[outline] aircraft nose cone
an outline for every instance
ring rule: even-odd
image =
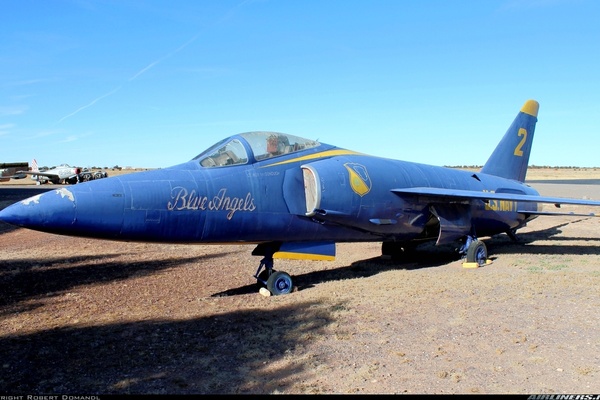
[[[22,227],[53,233],[82,236],[113,237],[119,233],[122,225],[124,197],[122,183],[117,180],[104,179],[94,182],[65,187],[40,194],[20,201],[0,211],[0,221]]]
[[[55,228],[60,220],[60,225],[70,225],[75,219],[76,209],[73,195],[65,188],[64,188],[36,195],[11,205],[0,211],[0,220],[7,223],[27,228],[44,230],[45,227]]]

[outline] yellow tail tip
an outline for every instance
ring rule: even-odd
[[[539,108],[539,104],[537,101],[533,100],[530,100],[526,101],[521,110],[521,112],[528,114],[537,118]]]

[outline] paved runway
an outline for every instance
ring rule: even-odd
[[[600,200],[600,180],[596,179],[583,179],[579,180],[537,180],[527,181],[525,182],[538,191],[542,196],[563,197],[582,199]]]
[[[0,186],[0,209],[1,209],[13,203],[17,202],[21,200],[56,188],[57,187],[42,187],[35,185],[7,185],[5,186]]]

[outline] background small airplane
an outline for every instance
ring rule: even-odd
[[[31,175],[31,179],[35,180],[38,185],[50,182],[54,184],[75,184],[80,182],[79,175],[81,173],[81,169],[77,167],[72,167],[67,164],[62,164],[53,168],[43,170],[39,170],[37,162],[34,158],[32,162],[32,166],[30,171],[18,171],[18,173]]]
[[[540,196],[536,190],[524,183],[537,119],[539,104],[530,99],[523,106],[484,166],[479,173],[376,157],[295,136],[272,132],[248,132],[226,138],[187,162],[167,168],[118,176],[51,191],[23,200],[0,211],[0,220],[18,226],[59,234],[128,241],[184,243],[256,243],[253,255],[263,256],[254,277],[274,295],[292,292],[292,277],[285,272],[273,270],[273,261],[277,258],[331,260],[335,255],[335,242],[382,242],[382,255],[396,257],[426,241],[435,241],[437,245],[459,243],[459,254],[465,258],[464,266],[475,267],[489,263],[486,244],[478,238],[504,233],[515,239],[515,232],[538,215],[559,215],[561,212],[544,212],[541,203],[600,206],[600,201]]]
[[[13,163],[0,163],[0,182],[5,182],[11,179],[21,179],[25,178],[28,174],[22,172],[23,168],[29,169],[29,164],[26,162],[15,162]]]
[[[108,173],[107,172],[103,170],[99,171],[93,171],[89,168],[83,168],[79,174],[79,181],[81,182],[85,182],[90,181],[96,179],[100,179],[108,177]]]

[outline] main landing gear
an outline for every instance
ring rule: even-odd
[[[463,268],[477,268],[487,264],[491,264],[491,260],[488,260],[487,248],[484,242],[476,238],[475,236],[469,235],[466,239],[465,244],[461,247],[460,252],[465,258],[465,262],[463,262]]]
[[[282,295],[291,293],[293,289],[292,279],[290,275],[283,271],[277,271],[273,269],[273,256],[274,252],[273,247],[269,246],[260,249],[260,244],[253,252],[254,256],[258,254],[264,255],[254,276],[257,280],[258,284],[265,288],[273,295]]]

